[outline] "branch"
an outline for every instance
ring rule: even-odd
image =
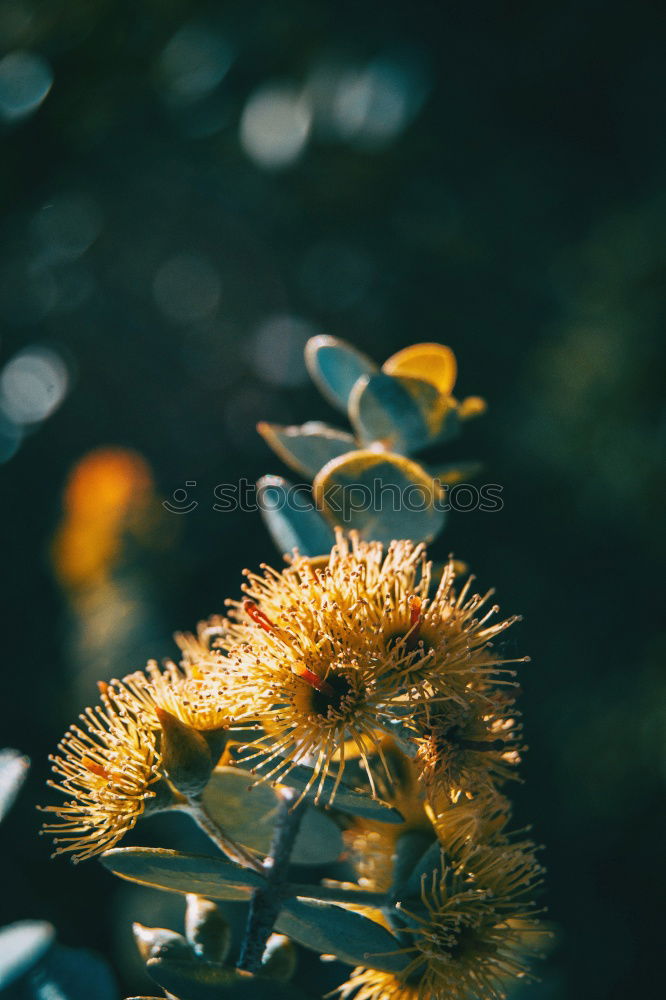
[[[293,789],[281,788],[281,804],[269,854],[265,860],[262,869],[267,885],[255,890],[252,897],[238,965],[238,969],[253,973],[260,970],[265,947],[281,907],[285,877],[290,863],[291,854],[306,807],[303,802],[293,805],[296,794]]]

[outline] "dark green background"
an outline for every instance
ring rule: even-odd
[[[662,534],[663,350],[665,248],[663,35],[658,4],[597,2],[358,4],[287,0],[281,3],[86,2],[51,0],[29,8],[10,3],[0,19],[0,45],[39,52],[53,68],[55,86],[37,113],[3,131],[0,161],[2,320],[1,362],[26,345],[48,343],[65,356],[75,377],[66,402],[0,470],[4,632],[1,740],[32,755],[31,781],[2,832],[0,923],[27,916],[53,919],[63,940],[109,954],[128,992],[151,991],[129,958],[126,929],[130,916],[151,924],[151,905],[92,863],[76,868],[48,860],[48,844],[36,838],[47,754],[81,707],[70,661],[71,618],[50,566],[47,546],[60,517],[61,490],[72,464],[91,447],[111,443],[137,448],[154,469],[160,498],[196,479],[199,509],[182,518],[160,554],[135,553],[132,572],[149,610],[131,663],[106,650],[114,674],[139,666],[146,645],[157,657],[171,652],[170,631],[192,625],[237,590],[241,568],[276,556],[257,514],[218,514],[212,510],[214,484],[284,471],[252,429],[260,417],[288,422],[335,416],[307,382],[283,390],[262,378],[253,357],[253,330],[268,314],[292,313],[381,359],[406,344],[430,339],[451,344],[460,360],[460,393],[485,395],[491,407],[449,454],[485,460],[484,481],[503,484],[503,512],[454,514],[437,548],[468,561],[484,585],[496,585],[504,610],[525,614],[508,647],[534,659],[522,674],[529,755],[515,800],[518,822],[532,822],[550,872],[546,899],[559,936],[541,983],[524,996],[563,1000],[655,995],[655,962],[662,949],[664,822],[657,809],[664,776]],[[299,86],[325,57],[362,64],[387,54],[416,60],[428,89],[422,108],[393,142],[375,150],[314,135],[301,160],[283,171],[262,170],[240,148],[238,126],[244,103],[259,85],[278,77]],[[79,306],[67,307],[68,268],[51,268],[65,304],[32,316],[30,221],[41,207],[65,191],[94,198],[103,219],[100,235],[78,264],[92,290]],[[174,32],[197,17],[228,41],[235,58],[227,75],[206,100],[176,111],[164,101],[158,59]],[[221,279],[221,304],[209,323],[172,323],[154,303],[153,276],[164,261],[178,253],[204,254]],[[313,247],[331,243],[324,280]]]

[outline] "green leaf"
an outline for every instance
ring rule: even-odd
[[[368,791],[353,788],[341,781],[336,793],[333,805],[335,810],[387,823],[403,823],[404,819],[397,809],[378,799],[372,798]],[[298,763],[285,776],[280,778],[280,783],[301,792],[305,789],[312,777],[312,768]],[[237,752],[237,758],[242,764],[244,757],[253,757],[251,763],[253,772],[260,776],[270,771],[275,766],[276,761],[268,761],[266,757],[256,756],[254,750],[250,749],[244,754]],[[322,799],[327,802],[332,792],[335,781],[334,777],[328,776],[322,785]],[[314,799],[319,786],[318,779],[308,791],[308,798]]]
[[[273,450],[286,464],[313,479],[320,468],[333,458],[356,448],[356,441],[352,435],[321,422],[312,421],[300,426],[283,426],[262,422],[256,427]]]
[[[257,483],[257,500],[262,517],[280,553],[289,553],[296,549],[305,557],[316,557],[329,552],[335,540],[331,527],[316,509],[310,494],[302,490],[297,490],[293,484],[279,476],[263,476]]]
[[[349,418],[364,445],[379,441],[386,450],[407,454],[426,446],[433,436],[428,424],[427,415],[429,409],[435,409],[438,399],[437,390],[428,383],[409,378],[395,377],[381,372],[361,378],[354,387],[349,399]]]
[[[0,822],[4,818],[13,804],[20,789],[27,776],[30,760],[13,749],[5,749],[0,752]]]
[[[239,867],[219,858],[191,855],[172,850],[157,848],[128,847],[111,849],[101,856],[102,863],[115,874],[126,879],[149,887],[183,893],[194,893],[214,899],[247,899],[253,889],[264,885],[262,877],[252,870]]]
[[[31,977],[33,984],[33,994],[37,1000],[92,1000],[118,1000],[118,990],[114,978],[105,961],[87,950],[77,949],[56,945]]]
[[[395,901],[420,898],[423,879],[430,880],[433,872],[437,871],[441,872],[443,851],[440,844],[436,839],[420,856],[415,862],[409,875],[404,878],[401,883],[395,883],[394,894]]]
[[[408,538],[416,542],[432,540],[441,530],[445,521],[441,488],[419,464],[400,455],[366,449],[353,452],[332,461],[321,470],[313,484],[313,493],[317,506],[329,520],[344,526],[346,530],[355,529],[363,539],[379,541],[387,545],[395,538]]]
[[[147,970],[152,978],[171,994],[176,994],[180,1000],[305,1000],[304,995],[292,987],[272,980],[231,969],[215,963],[198,962],[193,964],[157,959],[152,959],[147,966]]]
[[[398,840],[395,853],[393,869],[393,877],[390,896],[394,903],[407,898],[413,893],[405,895],[404,888],[419,861],[430,848],[433,843],[433,835],[421,830],[411,830],[404,833]],[[416,895],[420,895],[420,883]]]
[[[0,929],[0,991],[18,979],[43,959],[55,942],[55,931],[52,925],[45,921],[20,921]]]
[[[265,854],[269,851],[280,801],[277,791],[269,782],[257,783],[255,776],[248,771],[232,767],[220,767],[214,772],[203,796],[204,803],[208,811],[233,839],[247,847]],[[336,860],[342,852],[343,844],[339,829],[329,818],[313,809],[308,809],[303,819],[293,852],[294,861],[303,864],[325,864]]]
[[[363,965],[391,972],[399,972],[409,963],[405,955],[395,953],[400,946],[396,938],[383,927],[358,913],[333,904],[297,899],[286,900],[276,923],[276,929],[308,948],[323,954],[333,954],[342,961],[352,965]]]
[[[234,983],[237,977],[235,971],[217,963],[199,961],[195,962],[180,961],[168,959],[155,958],[148,961],[146,969],[151,978],[166,990],[177,995],[182,1000],[219,1000],[224,995],[223,990]]]
[[[313,380],[331,404],[346,412],[350,392],[360,377],[377,372],[377,367],[372,360],[347,343],[332,336],[321,335],[308,340],[305,351],[306,366]]]

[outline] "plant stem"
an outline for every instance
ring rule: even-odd
[[[201,800],[192,798],[177,807],[189,814],[199,827],[228,858],[240,866],[252,869],[261,874],[265,874],[264,866],[256,857],[230,837],[217,823],[208,812]]]
[[[343,887],[286,883],[282,889],[282,897],[298,897],[309,899],[360,905],[380,908],[387,905],[387,898],[385,893],[368,890],[356,889],[348,889]]]
[[[238,965],[239,969],[253,973],[260,970],[264,951],[280,909],[284,896],[282,890],[290,862],[291,854],[306,807],[303,802],[293,805],[296,794],[292,789],[285,788],[280,790],[281,804],[270,850],[262,868],[267,885],[254,891],[252,898]]]

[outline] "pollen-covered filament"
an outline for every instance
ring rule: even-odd
[[[253,602],[246,600],[243,604],[245,612],[256,625],[264,631],[279,638],[283,638],[278,628],[264,612]],[[331,698],[336,697],[336,691],[326,680],[307,668],[302,667],[296,671],[300,677],[315,690]]]

